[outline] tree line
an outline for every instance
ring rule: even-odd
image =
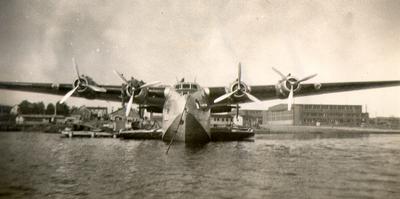
[[[32,103],[26,100],[24,100],[19,104],[18,113],[23,114],[54,114],[56,109],[58,115],[68,115],[77,107],[70,107],[65,103],[62,104],[56,103],[56,105],[52,103],[47,104],[47,106],[42,102],[36,102]]]

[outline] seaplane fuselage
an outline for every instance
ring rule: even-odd
[[[166,100],[163,109],[163,120],[162,124],[163,134],[162,139],[165,141],[169,141],[172,139],[176,141],[182,141],[188,143],[196,143],[207,142],[211,140],[210,125],[210,118],[211,110],[207,104],[206,91],[197,84],[194,83],[180,82],[166,91]]]

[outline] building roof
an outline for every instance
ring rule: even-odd
[[[336,104],[293,104],[292,107],[299,107],[310,106],[320,106],[325,107],[329,106],[340,107],[362,107],[362,105],[354,105]],[[282,103],[280,104],[279,104],[269,107],[268,111],[281,111],[286,109],[287,112],[287,105],[288,104]]]
[[[125,116],[126,112],[125,109],[126,111],[125,106],[124,108],[120,108],[117,110],[109,114],[112,117],[117,115],[120,116]],[[135,118],[140,117],[138,112],[137,110],[132,108],[129,114],[129,117],[133,117]]]

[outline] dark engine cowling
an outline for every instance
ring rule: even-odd
[[[244,82],[240,82],[240,90],[239,90],[232,95],[233,98],[240,98],[244,96],[246,91],[247,93],[250,90],[248,86]],[[232,83],[229,88],[229,92],[232,92],[238,89],[239,85],[239,82],[236,81]]]
[[[130,84],[128,84],[123,87],[123,91],[124,95],[130,97],[133,93],[135,101],[140,102],[146,101],[145,100],[148,94],[148,88],[138,88],[132,89],[132,85]]]
[[[77,92],[81,93],[87,90],[88,90],[88,86],[87,86],[89,83],[89,81],[87,77],[80,77],[80,78],[75,80],[72,85],[74,89],[77,85],[78,87]]]
[[[212,107],[211,108],[211,113],[222,113],[231,112],[233,107],[231,106],[214,106]]]
[[[293,92],[297,92],[301,89],[301,85],[298,80],[298,79],[294,77],[290,77],[285,80],[280,81],[276,86],[276,89],[278,97],[282,99],[285,98],[287,98],[290,92],[291,87],[293,86]]]

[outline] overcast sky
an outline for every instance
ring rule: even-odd
[[[263,0],[245,1],[236,0],[232,1],[186,1],[131,1],[91,1],[69,0],[47,1],[31,0],[27,1],[17,0],[15,1],[0,1],[0,81],[56,82],[67,83],[72,82],[75,76],[71,61],[72,56],[77,58],[81,73],[91,75],[99,84],[121,84],[120,80],[111,72],[116,69],[128,76],[133,76],[148,81],[159,80],[166,84],[174,84],[177,78],[184,77],[189,80],[196,78],[198,83],[205,86],[226,86],[236,78],[238,61],[242,61],[244,81],[249,84],[275,84],[280,77],[270,69],[275,66],[285,73],[291,73],[300,78],[318,72],[318,76],[308,82],[362,81],[379,80],[400,80],[400,1],[375,0],[371,1],[312,1],[308,0],[288,1]],[[388,88],[297,98],[295,103],[354,104],[368,105],[368,110],[372,115],[391,116],[400,116],[400,87]],[[61,97],[0,90],[0,104],[16,104],[23,100],[53,102],[58,101]],[[111,103],[70,98],[67,104],[78,105],[104,105],[117,107],[120,103]],[[265,108],[286,101],[276,100],[244,106],[252,108]]]

